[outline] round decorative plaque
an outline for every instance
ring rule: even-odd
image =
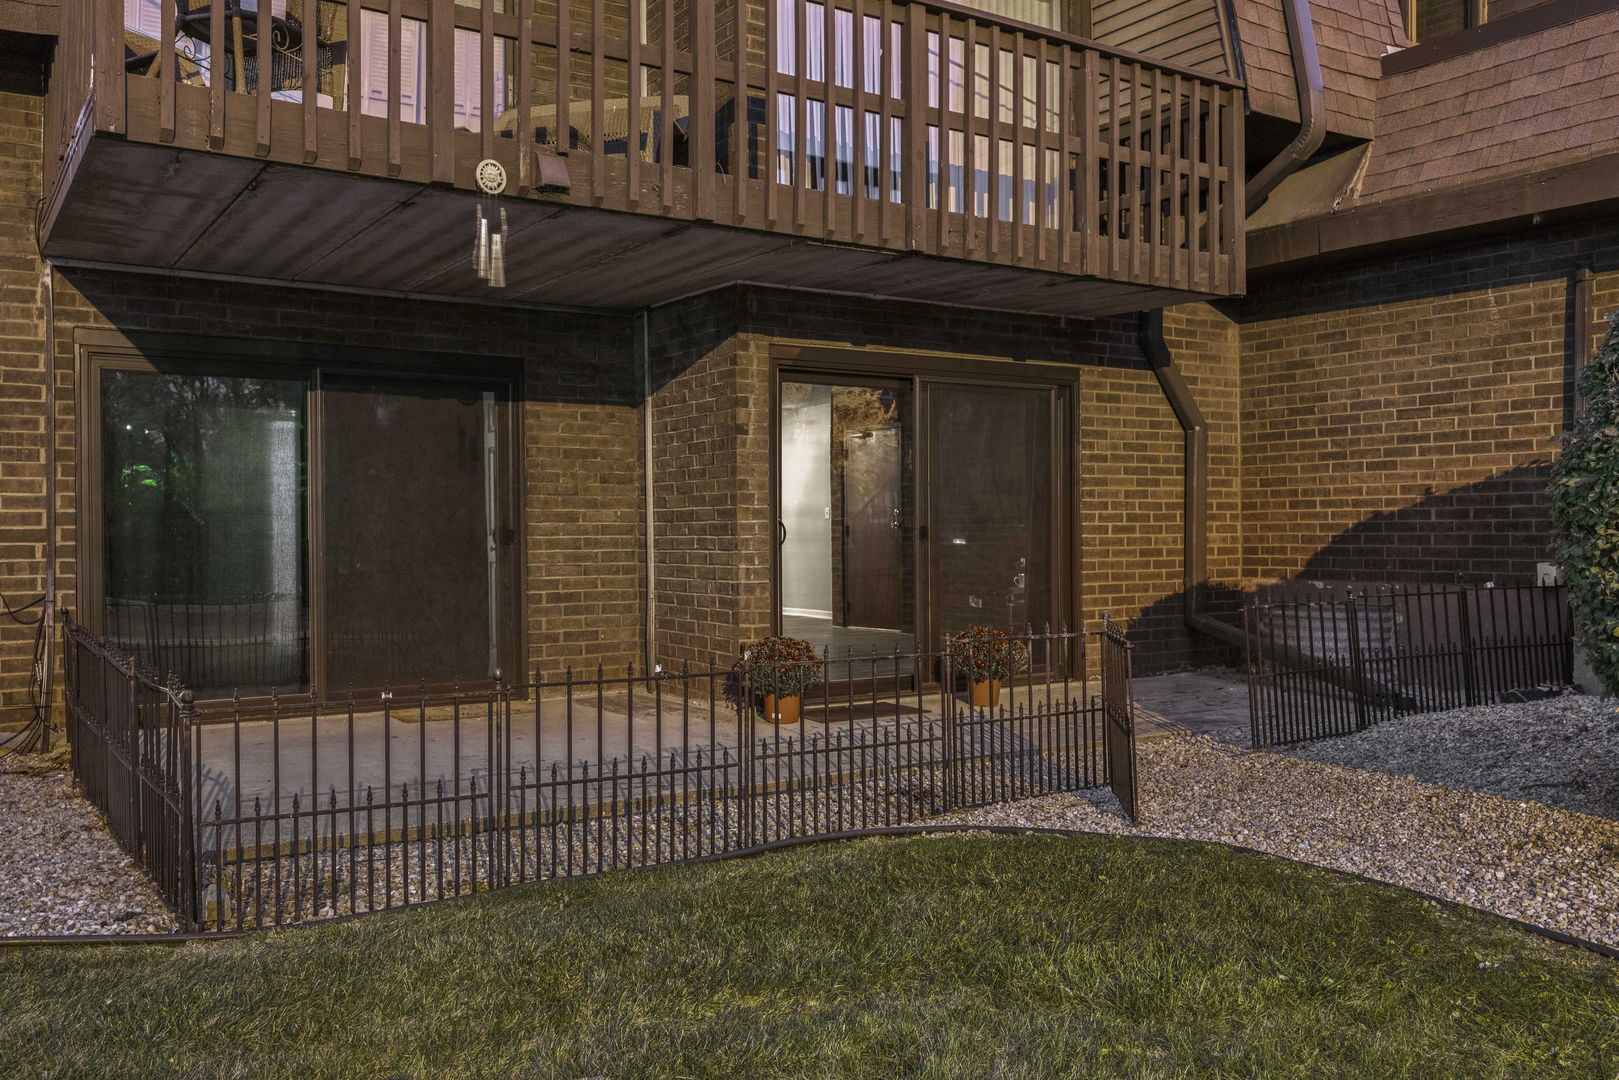
[[[507,182],[507,176],[504,168],[496,159],[483,159],[476,167],[475,174],[478,186],[485,193],[491,195],[499,195],[504,189]]]

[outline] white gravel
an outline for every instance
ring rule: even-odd
[[[151,933],[174,932],[178,924],[146,874],[117,844],[97,812],[77,793],[63,757],[0,756],[0,936]]]
[[[1277,749],[1289,756],[1418,779],[1457,790],[1476,791],[1619,819],[1619,712],[1614,701],[1574,694],[1531,703],[1489,706],[1387,720],[1353,735]]]
[[[1268,752],[1253,752],[1198,735],[1142,740],[1137,748],[1142,829],[1124,823],[1110,797],[1051,796],[935,818],[941,823],[1028,825],[1206,840],[1243,846],[1404,886],[1619,947],[1619,796],[1619,712],[1594,698],[1574,697],[1393,720],[1356,735]],[[0,759],[0,935],[163,932],[176,923],[139,867],[123,853],[93,809],[75,792],[63,757]],[[422,878],[420,862],[395,878]],[[895,807],[900,821],[919,810]]]
[[[1606,944],[1619,946],[1619,822],[1527,801],[1450,789],[1411,778],[1320,763],[1282,754],[1245,751],[1200,735],[1142,741],[1138,746],[1138,797],[1143,827],[1131,828],[1103,798],[1095,802],[1073,795],[1057,795],[944,816],[940,823],[1024,825],[1214,841],[1250,848],[1399,885]]]

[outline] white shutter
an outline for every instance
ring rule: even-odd
[[[386,117],[388,112],[389,66],[389,34],[388,15],[365,8],[361,13],[362,44],[359,51],[361,111],[366,115]],[[424,25],[420,20],[402,19],[400,70],[400,117],[404,122],[424,123],[425,96],[424,89]]]

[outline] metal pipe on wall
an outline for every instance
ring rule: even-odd
[[[56,607],[57,534],[56,525],[56,386],[54,356],[54,269],[42,258],[39,290],[43,324],[44,417],[43,421],[45,480],[45,547],[43,627],[45,637],[41,666],[41,705],[43,750],[51,750],[52,688],[55,648],[54,628]]]
[[[1309,0],[1284,0],[1283,6],[1300,110],[1300,128],[1293,140],[1248,183],[1245,190],[1246,211],[1250,216],[1260,207],[1275,188],[1320,149],[1326,133],[1323,74],[1318,53]]]
[[[1243,631],[1202,613],[1202,599],[1207,580],[1208,448],[1207,422],[1182,372],[1175,363],[1163,332],[1163,308],[1140,313],[1140,341],[1145,355],[1184,435],[1183,585],[1186,597],[1185,621],[1190,628],[1238,647],[1245,643]]]
[[[645,657],[644,669],[649,675],[655,672],[656,588],[655,540],[653,476],[654,427],[653,422],[653,383],[650,360],[648,310],[640,311],[636,326],[636,349],[642,376],[643,452],[643,490],[645,603],[644,627]]]
[[[1185,465],[1183,582],[1186,596],[1185,623],[1192,629],[1223,642],[1240,647],[1248,642],[1243,630],[1203,613],[1203,601],[1207,584],[1208,450],[1207,422],[1164,337],[1164,317],[1162,308],[1141,313],[1139,330],[1142,349],[1185,437]],[[1300,108],[1300,129],[1292,142],[1247,183],[1244,201],[1251,215],[1277,186],[1317,152],[1325,136],[1324,84],[1308,0],[1284,0],[1284,10]]]
[[[1580,388],[1580,376],[1593,357],[1593,337],[1591,330],[1594,319],[1594,270],[1587,265],[1575,270],[1572,287],[1572,319],[1573,323],[1571,409],[1573,416],[1583,414],[1586,404]]]

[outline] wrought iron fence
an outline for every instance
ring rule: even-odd
[[[1260,747],[1353,733],[1389,717],[1496,703],[1508,698],[1567,687],[1573,681],[1572,627],[1565,587],[1556,585],[1363,587],[1320,585],[1299,594],[1254,601],[1244,609],[1252,744]]]
[[[1111,622],[1101,633],[1028,633],[1020,640],[1030,662],[1000,689],[1001,701],[975,707],[949,653],[848,655],[784,666],[804,685],[796,723],[773,723],[760,675],[743,667],[574,674],[431,693],[424,687],[338,701],[241,700],[193,706],[189,694],[136,673],[127,658],[71,623],[67,628],[76,771],[109,819],[128,820],[129,784],[162,812],[113,831],[132,853],[170,878],[164,892],[190,926],[207,929],[269,926],[394,907],[526,882],[678,862],[755,849],[776,841],[901,825],[952,810],[1112,782],[1128,812],[1134,810],[1127,639]],[[127,706],[130,686],[151,700]]]
[[[186,918],[194,916],[197,873],[195,850],[195,805],[190,780],[193,772],[191,731],[196,727],[191,695],[141,672],[112,642],[86,633],[69,620],[64,620],[66,719],[72,769],[85,796],[105,815],[110,830],[122,846],[148,869],[162,896]]]

